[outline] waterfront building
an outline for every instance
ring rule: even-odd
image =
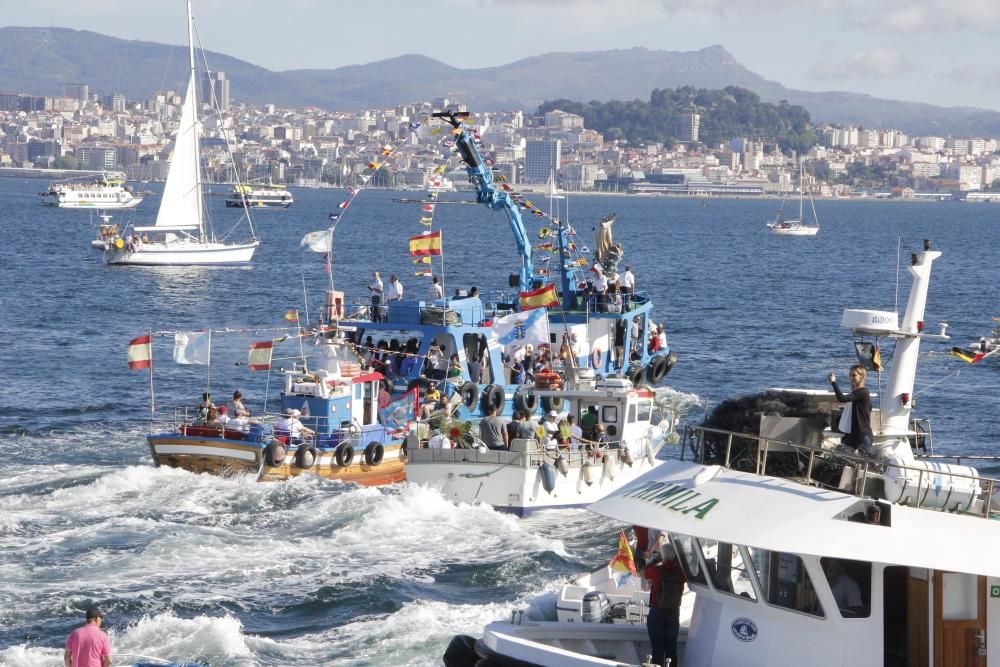
[[[560,168],[561,140],[533,140],[527,142],[525,153],[525,166],[524,183],[545,183],[553,173],[558,173]]]
[[[226,77],[225,72],[220,71],[218,72],[204,72],[202,82],[202,102],[218,108],[223,111],[227,111],[230,106],[230,94],[229,81]]]

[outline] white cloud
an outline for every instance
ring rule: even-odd
[[[910,70],[912,66],[903,54],[899,50],[888,48],[876,48],[854,53],[844,59],[837,61],[826,60],[813,66],[808,72],[809,76],[822,79],[873,78],[885,78],[897,76]]]

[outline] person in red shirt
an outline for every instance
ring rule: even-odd
[[[652,663],[665,666],[669,658],[671,667],[677,667],[677,643],[679,631],[679,611],[686,578],[676,559],[674,548],[670,543],[664,543],[660,548],[660,561],[646,566],[642,574],[650,583],[650,607],[647,619],[647,628],[652,648]]]
[[[69,635],[64,653],[64,667],[111,667],[111,646],[108,636],[101,628],[104,615],[97,607],[91,607],[86,612],[86,624],[75,630]]]

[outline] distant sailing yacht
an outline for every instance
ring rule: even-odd
[[[254,233],[249,211],[245,211],[250,229],[250,240],[234,243],[217,240],[211,228],[206,229],[205,213],[200,168],[200,145],[201,125],[198,119],[197,80],[194,53],[193,24],[191,0],[187,0],[187,8],[190,74],[169,171],[154,226],[148,227],[135,226],[111,243],[104,256],[108,264],[160,266],[191,265],[229,265],[250,263],[259,242]]]
[[[803,225],[803,200],[805,188],[803,178],[804,170],[803,163],[800,159],[799,198],[799,215],[797,219],[785,220],[783,210],[778,210],[775,220],[767,224],[767,227],[772,234],[790,236],[815,236],[819,230],[819,225],[814,203],[810,192],[809,198],[814,220],[814,225]]]

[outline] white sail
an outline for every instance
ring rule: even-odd
[[[184,101],[169,171],[155,224],[155,228],[185,229],[198,230],[198,237],[202,238],[202,196],[198,171],[200,126],[197,116],[195,87],[197,82],[192,71]]]

